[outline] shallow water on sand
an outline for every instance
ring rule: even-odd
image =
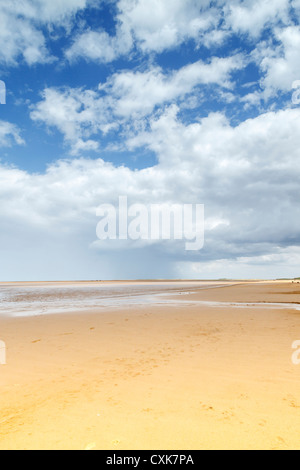
[[[172,295],[195,292],[195,285],[197,289],[219,287],[218,284],[207,286],[206,282],[200,283],[186,283],[171,282],[167,283],[120,284],[86,285],[71,285],[63,284],[59,286],[55,285],[2,285],[0,288],[0,316],[30,316],[55,313],[62,313],[105,308],[114,308],[163,303],[174,303],[174,300],[168,300],[165,296],[172,294]]]
[[[127,308],[146,305],[177,306],[227,307],[236,308],[279,308],[300,310],[300,304],[257,302],[220,302],[192,300],[187,299],[188,294],[193,294],[203,289],[212,289],[229,286],[224,284],[201,282],[175,282],[131,284],[126,283],[95,285],[82,284],[38,285],[0,285],[0,316],[17,317],[45,315],[50,314],[89,311],[93,310]]]

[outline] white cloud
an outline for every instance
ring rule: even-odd
[[[242,278],[247,279],[267,279],[292,278],[298,276],[298,268],[300,261],[300,251],[298,246],[292,246],[287,248],[274,248],[274,252],[269,254],[252,257],[239,257],[234,260],[222,259],[215,261],[210,261],[202,263],[187,263],[179,266],[180,277],[183,278],[186,276],[205,278],[212,276],[220,278],[238,279]]]
[[[245,63],[241,55],[225,58],[212,58],[208,64],[201,61],[188,65],[176,71],[168,73],[164,73],[162,69],[157,67],[145,72],[139,72],[129,71],[113,75],[105,85],[100,88],[108,93],[114,101],[114,110],[116,115],[124,117],[150,114],[156,106],[181,98],[182,99],[200,85],[217,85],[230,88],[232,86],[230,80],[231,74],[235,71],[243,68]]]
[[[36,20],[46,22],[53,23],[55,22],[61,24],[67,19],[71,17],[79,11],[85,9],[89,4],[96,3],[89,0],[64,0],[63,2],[59,0],[33,0],[35,1],[30,0],[30,6],[34,5],[33,15],[30,16]],[[18,3],[21,3],[17,0],[15,1]],[[96,2],[99,4],[99,1]]]
[[[80,89],[68,89],[61,91],[54,89],[46,89],[43,93],[43,100],[36,105],[31,113],[32,120],[37,121],[42,121],[49,127],[56,127],[64,136],[66,143],[71,145],[71,153],[75,155],[84,150],[97,150],[98,146],[97,142],[88,139],[91,135],[100,131],[102,122],[106,130],[105,123],[105,119],[102,115],[102,101],[94,91],[84,91]]]
[[[83,29],[82,22],[65,54],[71,63],[78,58],[108,63],[125,54],[141,59],[140,69],[117,71],[97,88],[45,88],[40,101],[31,107],[31,120],[59,130],[73,157],[91,151],[101,155],[101,139],[111,131],[116,131],[109,144],[117,148],[120,139],[125,150],[134,151],[140,148],[150,150],[157,157],[157,164],[150,168],[134,171],[125,167],[116,167],[101,160],[77,159],[52,163],[44,174],[35,174],[0,165],[0,215],[2,228],[0,235],[1,266],[0,277],[7,278],[10,271],[20,273],[20,277],[38,278],[47,265],[47,277],[110,277],[175,275],[198,276],[203,269],[217,277],[235,275],[240,277],[262,265],[261,274],[275,266],[277,275],[289,263],[289,273],[296,273],[299,256],[299,186],[300,108],[268,113],[233,126],[223,112],[207,113],[207,108],[199,105],[206,92],[212,105],[211,95],[229,103],[238,98],[233,77],[234,72],[244,69],[248,62],[242,54],[230,51],[230,57],[212,57],[182,66],[179,70],[167,70],[155,64],[155,54],[174,48],[192,39],[194,46],[215,47],[234,34],[243,36],[255,50],[251,55],[261,74],[262,93],[253,87],[241,101],[244,106],[254,106],[258,110],[262,98],[273,96],[280,90],[289,91],[294,80],[300,80],[300,31],[288,15],[289,3],[300,9],[299,0],[267,0],[223,1],[211,2],[207,0],[154,0],[118,0],[117,5],[116,33],[113,37],[103,29]],[[180,245],[128,246],[120,253],[117,246],[110,245],[110,255],[89,248],[95,245],[96,207],[103,203],[117,203],[118,195],[128,195],[131,203],[205,203],[207,216],[206,245],[200,254],[186,254]],[[71,29],[76,12],[86,7],[88,0],[25,0],[0,3],[0,63],[17,64],[21,59],[30,65],[53,60],[46,46],[45,27],[61,26]],[[23,145],[24,141],[17,126],[0,120],[0,146]],[[189,124],[179,117],[182,110],[188,116]],[[269,29],[263,42],[260,34]]]
[[[79,58],[83,58],[87,60],[99,61],[104,63],[113,61],[120,56],[129,52],[133,44],[132,37],[129,31],[127,31],[125,27],[118,27],[116,36],[110,36],[106,31],[95,31],[89,30],[79,34],[74,40],[72,45],[66,52],[66,56],[69,61],[72,62]]]
[[[299,245],[300,237],[299,225],[300,209],[298,209],[300,166],[298,155],[300,143],[300,108],[264,114],[233,127],[222,113],[214,113],[198,122],[186,125],[179,120],[177,106],[171,106],[161,117],[151,120],[151,128],[128,142],[129,149],[145,146],[155,152],[159,163],[152,168],[136,171],[95,160],[81,159],[59,162],[50,166],[45,174],[33,174],[0,166],[0,199],[6,203],[0,205],[0,216],[3,229],[0,235],[0,246],[6,246],[0,277],[7,278],[7,257],[14,249],[22,260],[45,275],[45,266],[53,265],[53,277],[72,277],[76,276],[89,277],[122,276],[159,276],[159,266],[164,266],[164,274],[178,276],[183,270],[187,276],[199,275],[201,268],[210,267],[210,274],[219,277],[217,267],[226,263],[227,275],[234,273],[241,278],[246,265],[249,273],[253,263],[269,259],[275,263],[274,276],[279,276],[280,272],[294,255],[294,247]],[[119,195],[128,195],[130,203],[204,203],[206,207],[207,226],[205,248],[198,254],[187,254],[181,246],[158,244],[152,247],[140,248],[132,243],[120,253],[116,243],[108,253],[89,249],[96,238],[95,232],[97,223],[96,208],[103,203],[117,204]],[[39,256],[34,256],[38,246],[47,246]],[[294,265],[288,273],[296,275],[298,266]],[[137,266],[133,266],[129,259],[137,259]],[[75,263],[80,257],[80,269]],[[43,267],[38,266],[39,260],[43,260]],[[124,271],[118,272],[121,263]]]
[[[71,155],[76,156],[82,152],[82,151],[86,152],[87,151],[91,152],[92,151],[97,151],[99,148],[99,143],[95,141],[91,140],[89,140],[83,141],[82,139],[78,139],[74,144],[72,148]]]
[[[244,108],[247,109],[252,106],[257,108],[258,110],[260,106],[263,98],[263,97],[262,93],[261,93],[257,91],[249,93],[241,98],[240,99],[241,103],[245,103]]]
[[[211,6],[209,0],[171,0],[154,0],[150,2],[146,0],[118,0],[117,5],[117,21],[116,36],[110,36],[106,31],[86,31],[77,35],[71,47],[67,49],[66,56],[71,61],[80,58],[105,62],[110,62],[122,55],[130,52],[134,44],[144,53],[155,52],[161,52],[168,49],[173,48],[190,39],[194,40],[196,45],[201,44],[208,46],[222,43],[228,32],[216,29],[222,15],[222,10]]]
[[[0,62],[10,65],[17,65],[17,60],[21,54],[24,60],[30,65],[31,65],[37,62],[46,62],[50,60],[45,44],[45,40],[43,35],[39,30],[32,26],[30,22],[23,18],[18,18],[5,12],[1,11],[1,4],[0,7]]]
[[[209,0],[155,0],[117,0],[116,5],[116,33],[113,37],[107,31],[98,29],[86,29],[77,33],[66,50],[66,56],[71,62],[79,58],[109,63],[124,54],[129,54],[134,48],[143,53],[160,52],[177,47],[188,40],[193,40],[196,47],[203,45],[209,48],[220,45],[232,34],[244,33],[256,39],[266,27],[276,28],[293,24],[290,14],[291,4],[295,8],[296,14],[300,14],[299,0],[266,0],[262,3],[257,0],[226,0],[217,0],[212,7]],[[74,19],[77,12],[85,9],[90,5],[99,7],[101,2],[93,0],[14,0],[0,3],[0,62],[16,65],[21,56],[30,65],[54,60],[47,48],[46,41],[42,27],[64,26],[69,32],[75,26]]]
[[[17,65],[21,56],[28,65],[47,62],[55,60],[50,55],[47,49],[46,41],[40,26],[50,26],[54,24],[67,26],[72,17],[77,11],[86,7],[88,0],[64,0],[63,2],[59,0],[11,0],[7,2],[3,0],[0,4],[0,62],[10,65]]]
[[[119,12],[119,20],[124,24],[131,29],[140,47],[144,52],[149,51],[153,51],[160,52],[164,50],[178,45],[188,39],[193,39],[198,40],[203,32],[207,31],[216,26],[220,18],[220,10],[210,7],[210,1],[206,0],[187,0],[183,2],[180,0],[154,0],[150,2],[147,0],[120,0],[118,4]]]
[[[82,150],[94,150],[98,148],[96,142],[89,140],[92,135],[105,134],[123,124],[152,114],[156,107],[161,107],[170,102],[184,99],[200,85],[216,85],[229,88],[233,86],[230,81],[233,72],[244,67],[244,60],[242,56],[238,55],[227,58],[213,58],[208,64],[201,61],[185,66],[177,71],[166,73],[159,67],[155,67],[145,72],[133,71],[126,71],[115,74],[104,84],[99,86],[99,91],[66,88],[61,90],[52,88],[44,90],[43,99],[32,108],[31,117],[34,121],[42,121],[49,127],[56,127],[64,136],[65,142],[71,146],[71,154],[76,155]],[[134,126],[139,125],[133,121]]]
[[[291,1],[291,5],[293,8],[295,13],[298,17],[299,19],[300,17],[300,0],[293,0]]]
[[[277,91],[288,91],[292,89],[292,83],[296,80],[300,79],[300,30],[299,26],[291,26],[284,29],[276,30],[275,34],[276,40],[280,43],[276,47],[269,43],[263,43],[254,54],[254,56],[263,73],[262,85],[265,91],[267,97],[277,93]]]
[[[164,188],[168,188],[170,194],[178,194],[181,199],[206,203],[206,216],[228,221],[230,225],[224,225],[211,230],[207,226],[205,256],[216,259],[223,257],[225,252],[232,258],[246,256],[245,253],[252,257],[262,253],[272,253],[276,247],[291,246],[299,243],[300,237],[297,221],[299,216],[296,201],[298,196],[297,183],[300,171],[298,148],[300,144],[300,110],[296,109],[264,114],[255,119],[250,119],[233,128],[222,114],[212,114],[200,122],[185,126],[176,117],[178,109],[172,106],[165,115],[152,121],[151,130],[129,140],[128,144],[131,149],[146,146],[157,154],[161,171],[165,170]]]
[[[117,0],[116,5],[116,33],[113,37],[106,31],[98,28],[79,30],[66,50],[66,56],[71,62],[79,58],[107,63],[133,51],[135,46],[140,53],[159,53],[176,47],[189,40],[193,40],[195,47],[203,45],[209,48],[221,45],[230,35],[244,33],[256,39],[266,27],[274,28],[293,25],[290,13],[291,4],[295,9],[296,14],[300,14],[299,0],[266,0],[262,3],[257,0],[226,0],[217,0],[212,7],[210,0],[174,0],[170,2],[166,0]],[[0,3],[0,62],[16,66],[21,56],[29,65],[55,60],[49,53],[42,27],[64,26],[69,32],[75,26],[74,19],[77,12],[85,9],[90,5],[98,7],[102,4],[94,0],[34,0],[12,0]]]
[[[19,145],[23,145],[25,142],[20,135],[20,129],[15,125],[11,123],[3,121],[0,121],[0,147],[8,147],[12,146],[13,142]]]
[[[8,2],[2,2],[2,10],[16,16],[21,16],[35,21],[48,23],[61,22],[71,15],[75,14],[79,10],[85,8],[89,2],[88,0],[64,0],[63,2],[59,0],[11,0]]]
[[[158,53],[175,48],[192,39],[195,47],[203,45],[208,48],[222,45],[232,34],[246,34],[251,40],[259,38],[266,28],[270,28],[272,36],[272,30],[293,25],[291,13],[291,5],[295,10],[296,14],[300,15],[300,7],[299,0],[266,0],[262,2],[258,0],[218,0],[212,3],[208,0],[171,0],[154,0],[150,2],[146,0],[117,0],[116,5],[117,13],[115,18],[117,23],[115,36],[111,36],[105,31],[91,30],[80,33],[76,36],[72,45],[67,50],[66,54],[70,61],[80,58],[105,62],[113,61],[122,55],[127,54],[136,46],[137,50],[145,54],[152,53]]]
[[[289,0],[265,0],[262,2],[259,0],[247,0],[243,1],[233,1],[227,2],[225,9],[227,26],[231,28],[234,33],[246,33],[253,37],[258,37],[267,26],[273,27],[279,23],[289,24],[290,20],[289,16],[290,2]]]

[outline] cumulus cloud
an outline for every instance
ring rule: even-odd
[[[116,36],[111,36],[105,31],[95,31],[89,30],[78,34],[74,40],[72,45],[66,51],[66,56],[69,61],[73,62],[80,58],[105,63],[113,61],[123,54],[129,53],[133,45],[132,37],[130,31],[124,26],[118,26]]]
[[[80,58],[104,63],[111,62],[123,55],[128,54],[136,48],[141,54],[158,53],[175,48],[188,41],[193,41],[196,48],[203,45],[208,48],[221,45],[231,35],[243,33],[253,39],[258,39],[266,28],[281,28],[293,26],[292,11],[299,16],[300,10],[299,0],[267,0],[262,3],[257,0],[216,0],[213,4],[208,0],[174,0],[170,2],[166,0],[119,0],[115,2],[116,16],[115,14],[116,30],[114,34],[103,29],[76,29],[75,15],[79,11],[84,10],[89,6],[98,7],[107,0],[99,2],[92,0],[66,0],[62,2],[58,0],[12,0],[8,2],[2,2],[0,6],[0,62],[16,65],[21,56],[29,65],[48,62],[54,59],[48,51],[45,35],[44,27],[64,26],[69,32],[75,28],[65,52],[68,60],[72,62]]]
[[[299,54],[300,38],[300,30],[295,17],[300,18],[300,4],[298,0],[268,0],[262,3],[257,0],[247,0],[243,2],[237,0],[226,4],[224,8],[226,28],[233,34],[242,34],[250,40],[249,46],[253,48],[249,58],[257,65],[260,78],[259,87],[255,92],[250,94],[242,100],[251,105],[258,105],[261,100],[267,101],[280,93],[291,91],[293,82],[300,78],[300,58]]]
[[[42,95],[44,100],[40,102],[34,107],[31,113],[32,120],[37,121],[42,121],[49,127],[56,127],[64,136],[66,143],[71,145],[71,153],[75,155],[84,150],[96,150],[98,146],[97,142],[89,139],[92,134],[98,132],[101,128],[101,108],[102,100],[99,100],[97,94],[92,91],[85,91],[81,89],[66,89],[61,91],[54,89],[45,89]]]
[[[259,39],[266,29],[284,28],[293,25],[292,11],[299,16],[300,12],[299,0],[266,0],[262,3],[258,0],[218,0],[213,3],[207,0],[174,0],[170,2],[166,0],[117,0],[116,5],[117,12],[116,17],[117,26],[116,33],[113,37],[104,31],[96,31],[92,30],[77,34],[71,46],[67,49],[66,54],[71,61],[80,58],[105,62],[113,61],[122,55],[130,52],[134,46],[142,53],[160,53],[167,50],[173,49],[188,41],[193,41],[195,47],[204,46],[208,48],[222,45],[229,36],[243,34],[248,37],[251,41]]]
[[[257,48],[253,55],[263,74],[261,84],[267,97],[275,94],[279,91],[290,91],[294,81],[300,79],[300,30],[299,26],[291,26],[284,29],[275,31],[275,37],[277,44],[275,47],[271,41],[260,44]]]
[[[218,34],[211,34],[205,43],[204,35],[217,27],[222,13],[221,9],[211,8],[209,0],[187,0],[183,2],[179,0],[173,0],[171,4],[168,0],[154,0],[150,2],[146,0],[118,0],[117,5],[117,25],[115,37],[104,31],[85,31],[76,36],[71,46],[66,51],[67,58],[72,61],[78,58],[103,62],[110,62],[125,54],[130,52],[134,45],[143,52],[154,52],[158,53],[168,49],[173,48],[190,39],[194,40],[196,44],[201,41],[206,44],[221,43],[226,33],[219,30]]]
[[[300,261],[300,250],[298,246],[292,246],[287,248],[277,247],[273,247],[273,253],[266,254],[250,257],[238,257],[234,260],[222,259],[214,261],[209,261],[202,263],[196,263],[182,264],[179,268],[180,276],[183,278],[187,276],[198,277],[205,277],[205,273],[208,278],[218,273],[219,278],[227,278],[229,272],[232,279],[248,278],[255,279],[293,278],[299,272],[297,271]]]
[[[9,147],[13,145],[14,143],[18,145],[21,145],[25,143],[23,139],[20,134],[21,134],[20,129],[15,125],[11,123],[3,121],[0,120],[0,147]]]
[[[17,65],[17,59],[21,56],[30,65],[39,62],[43,63],[51,60],[48,53],[45,43],[45,39],[43,35],[39,30],[32,26],[30,22],[26,19],[19,19],[8,13],[0,11],[0,62],[10,65]]]
[[[232,1],[226,2],[225,11],[226,24],[234,33],[244,33],[257,39],[266,27],[273,27],[279,23],[287,25],[291,21],[289,16],[290,8],[290,0],[264,0],[264,3],[258,0]]]
[[[165,183],[167,188],[174,188],[178,169],[185,170],[180,173],[178,191],[184,198],[194,198],[205,203],[207,214],[229,221],[231,225],[223,224],[211,231],[207,230],[206,238],[208,257],[219,257],[225,252],[230,253],[232,257],[241,256],[250,249],[254,255],[257,250],[271,250],[276,246],[282,246],[299,243],[299,233],[296,224],[297,217],[295,205],[299,167],[296,162],[299,142],[299,110],[290,110],[264,114],[255,119],[248,120],[233,129],[222,113],[212,114],[200,122],[185,126],[176,118],[177,110],[173,106],[164,116],[152,121],[150,132],[145,132],[129,141],[130,149],[145,145],[157,154],[161,167],[169,171],[168,179]],[[170,157],[175,168],[176,172],[170,171]]]
[[[144,51],[154,51],[158,52],[176,46],[189,39],[198,40],[203,32],[205,32],[217,26],[221,12],[215,8],[209,8],[211,3],[209,0],[188,0],[184,2],[180,0],[175,0],[171,3],[167,0],[156,0],[149,2],[146,0],[120,0],[118,4],[119,12],[119,20],[131,30],[140,47]]]
[[[182,99],[200,85],[218,85],[227,88],[231,88],[231,74],[236,71],[245,67],[245,62],[240,54],[232,57],[220,58],[214,57],[207,63],[200,61],[187,65],[176,71],[168,73],[164,73],[162,69],[158,67],[153,68],[145,72],[126,71],[112,76],[105,85],[99,87],[106,92],[114,99],[114,104],[115,114],[120,116],[145,115],[150,114],[156,106],[181,98]]]
[[[10,65],[18,65],[20,56],[29,65],[40,63],[45,63],[54,60],[47,48],[46,41],[42,28],[43,26],[60,25],[66,26],[72,17],[77,11],[86,7],[88,0],[66,0],[62,1],[54,0],[11,0],[7,2],[4,1],[0,3],[0,62]]]
[[[89,2],[86,0],[65,0],[62,2],[59,0],[24,0],[21,2],[18,0],[12,0],[9,2],[3,2],[2,11],[33,20],[48,23],[46,22],[52,23],[57,21],[61,22],[71,15],[75,13],[79,10],[85,8]]]
[[[267,113],[233,127],[223,113],[213,113],[196,123],[185,124],[180,120],[177,107],[173,105],[160,118],[152,118],[150,129],[127,142],[129,148],[147,147],[157,154],[158,162],[156,166],[139,171],[106,163],[102,160],[78,159],[58,162],[50,166],[45,174],[33,174],[1,166],[0,171],[0,199],[6,202],[0,205],[0,215],[3,225],[16,234],[4,242],[8,250],[17,245],[18,233],[22,234],[28,258],[40,240],[48,246],[55,242],[59,247],[47,256],[47,249],[42,256],[43,262],[52,263],[55,256],[58,268],[56,276],[65,272],[65,268],[60,269],[67,258],[77,274],[74,256],[85,260],[86,272],[95,277],[115,276],[121,263],[124,268],[120,276],[158,276],[160,263],[169,275],[180,276],[183,272],[188,276],[199,276],[203,268],[208,267],[203,276],[226,259],[226,276],[235,275],[242,278],[245,265],[250,273],[255,260],[262,263],[266,258],[274,262],[274,276],[279,276],[283,258],[287,262],[293,256],[300,239],[298,206],[300,166],[298,156],[300,141],[300,109],[292,109]],[[119,195],[127,195],[130,203],[152,204],[165,202],[174,203],[204,203],[207,221],[205,247],[200,253],[185,253],[184,246],[167,242],[144,247],[129,244],[120,250],[112,240],[109,256],[104,245],[96,244],[97,206],[106,203],[117,205]],[[136,258],[145,260],[144,271],[140,261],[135,268],[128,262],[134,252]],[[1,235],[2,241],[8,230],[3,230]],[[66,277],[74,277],[70,271]]]
[[[300,0],[267,0],[261,4],[256,0],[192,0],[168,2],[164,0],[119,0],[115,2],[115,32],[74,23],[76,13],[91,3],[87,0],[23,0],[0,4],[0,62],[12,65],[25,61],[29,65],[54,60],[47,47],[46,29],[61,26],[74,34],[67,37],[63,47],[70,66],[79,58],[107,64],[121,57],[128,59],[126,70],[121,70],[118,63],[104,69],[111,73],[100,85],[90,89],[82,87],[46,87],[39,101],[31,106],[31,120],[61,133],[73,159],[52,163],[44,173],[32,173],[0,164],[0,216],[3,229],[0,234],[1,278],[6,279],[18,272],[22,278],[38,278],[47,265],[47,278],[110,277],[190,277],[229,276],[234,277],[295,275],[299,258],[299,181],[300,109],[291,105],[280,111],[269,111],[246,121],[244,111],[250,106],[260,114],[262,101],[291,90],[293,81],[300,80],[300,34],[295,19],[300,12]],[[182,242],[146,244],[108,242],[110,246],[96,240],[96,208],[103,203],[118,204],[118,196],[127,195],[130,203],[159,204],[163,202],[205,204],[206,220],[205,248],[199,253],[186,252]],[[142,170],[114,166],[100,158],[106,139],[111,146],[138,154],[140,150],[155,155],[157,164]],[[187,42],[193,53],[186,59],[181,55],[180,66],[167,69],[159,66],[162,52],[173,50]],[[24,144],[20,128],[0,120],[0,147]],[[244,91],[245,68],[251,63],[259,78]],[[227,39],[241,36],[246,46],[240,54],[230,45],[220,50]],[[85,153],[97,152],[97,159],[79,158]],[[139,60],[139,67],[130,68],[132,58]],[[238,104],[241,112],[230,121]],[[203,47],[214,48],[202,55]],[[283,274],[282,265],[290,265]],[[194,59],[199,51],[200,60]]]
[[[144,72],[134,71],[125,71],[114,74],[105,84],[101,84],[98,91],[68,88],[62,89],[47,88],[43,93],[43,100],[32,107],[31,118],[35,121],[42,121],[49,127],[56,127],[64,136],[66,143],[71,145],[71,154],[76,155],[82,150],[96,150],[98,146],[95,140],[90,140],[91,136],[100,133],[104,134],[133,119],[140,119],[151,114],[155,109],[173,101],[182,100],[198,86],[218,85],[223,88],[232,88],[231,74],[244,67],[245,62],[241,54],[226,58],[213,58],[207,63],[200,61],[186,66],[176,71],[166,73],[159,67],[154,67]]]

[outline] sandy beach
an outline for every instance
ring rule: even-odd
[[[4,284],[0,285],[11,297],[1,306],[10,305],[10,313],[22,301],[22,315],[0,315],[0,339],[6,343],[7,365],[0,365],[0,449],[112,449],[116,450],[155,449],[300,449],[300,367],[292,363],[292,343],[300,338],[300,285],[291,281],[273,282],[235,282],[173,284],[162,290],[164,295],[153,303],[149,300],[157,290],[156,283],[141,283],[138,289],[148,285],[147,301],[120,303],[84,309],[81,298],[80,309],[72,311],[72,295],[65,297],[64,306],[68,306],[67,313],[51,314],[51,303],[45,313],[30,316],[23,303],[35,304],[29,296],[38,294],[13,289],[25,289],[28,285]],[[135,288],[134,295],[141,297],[134,286],[140,283],[127,283],[122,292]],[[72,289],[79,289],[79,284],[72,283]],[[90,288],[94,291],[99,284],[94,283]],[[39,302],[45,302],[39,293]]]

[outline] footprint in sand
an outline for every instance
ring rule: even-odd
[[[205,411],[214,411],[214,408],[211,406],[204,404],[203,405],[200,401],[200,404]]]
[[[113,440],[112,443],[115,447],[116,446],[120,445],[121,441],[117,440]]]

